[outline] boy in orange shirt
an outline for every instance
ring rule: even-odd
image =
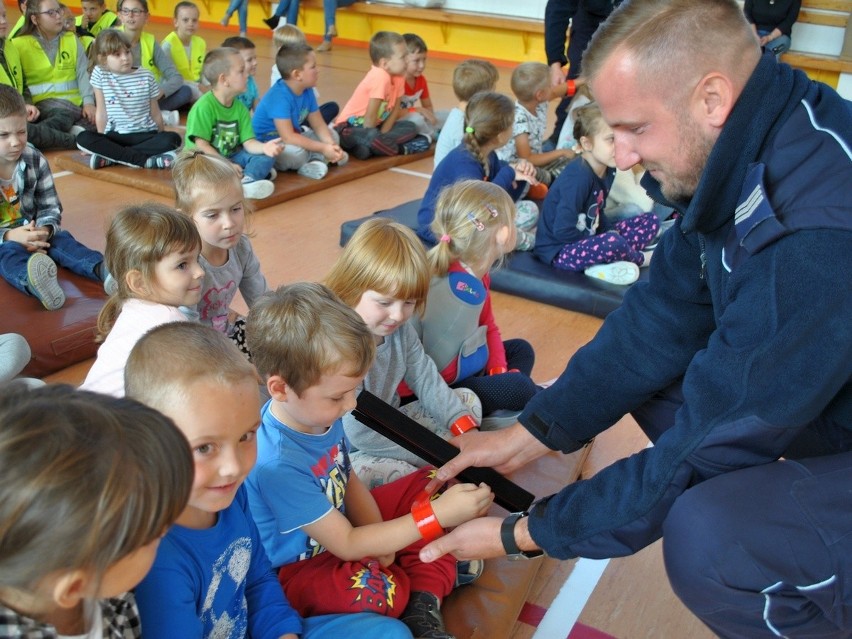
[[[340,135],[340,146],[358,159],[366,159],[371,155],[394,156],[406,150],[399,148],[417,135],[416,127],[412,122],[398,121],[402,113],[400,99],[404,92],[404,76],[406,69],[407,48],[401,34],[381,30],[371,38],[369,47],[372,67],[356,89],[336,120],[335,125]]]

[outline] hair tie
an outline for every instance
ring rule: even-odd
[[[469,134],[473,134],[475,133],[475,129],[474,128],[470,126],[466,126],[465,128],[465,132]]]
[[[447,234],[443,234],[440,238],[440,242],[449,244],[451,241],[451,236]]]

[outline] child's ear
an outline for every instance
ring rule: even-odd
[[[74,570],[69,572],[61,574],[54,583],[52,589],[52,595],[55,602],[60,608],[69,609],[74,607],[91,594],[87,592],[90,587],[90,582],[89,575],[85,572],[81,570]]]
[[[128,272],[125,277],[125,281],[130,291],[137,295],[142,296],[146,295],[149,291],[143,275],[139,270],[133,269]]]
[[[266,386],[271,398],[279,402],[283,402],[287,400],[288,394],[293,392],[284,379],[279,375],[271,375],[266,382]]]
[[[505,249],[511,237],[511,230],[508,225],[502,225],[498,230],[496,234],[496,240],[498,245],[501,249]]]
[[[581,136],[579,142],[580,145],[583,151],[590,151],[593,146],[593,142],[591,138],[587,136]]]

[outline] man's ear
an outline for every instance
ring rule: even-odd
[[[61,574],[53,585],[52,593],[54,601],[59,607],[67,609],[73,608],[90,595],[88,591],[91,585],[89,576],[85,571],[79,570],[75,570]]]
[[[133,269],[128,272],[125,277],[125,281],[130,291],[136,295],[140,296],[144,296],[150,293],[149,288],[146,283],[143,275],[138,269]]]
[[[693,102],[696,114],[700,121],[715,129],[721,129],[727,120],[736,100],[733,82],[730,78],[719,72],[710,72],[700,79],[693,93]]]
[[[271,375],[266,382],[266,386],[271,398],[279,402],[283,402],[287,401],[288,396],[293,393],[293,389],[289,387],[284,379],[279,375]]]

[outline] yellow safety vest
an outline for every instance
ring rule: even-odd
[[[146,32],[142,32],[140,38],[139,44],[140,48],[140,60],[142,67],[147,69],[152,72],[157,82],[161,82],[162,74],[159,69],[155,66],[154,59],[154,49],[156,41],[153,35]],[[124,25],[118,27],[119,30],[124,31]]]
[[[14,26],[8,34],[9,39],[13,38],[17,35],[24,25],[25,22],[23,14],[17,21]]]
[[[175,32],[172,32],[163,39],[163,43],[168,42],[170,46],[170,53],[175,66],[185,80],[193,81],[197,82],[200,81],[201,72],[206,51],[206,43],[204,39],[198,36],[192,35],[190,45],[190,59],[187,58],[186,51],[184,45]]]
[[[114,26],[118,21],[118,16],[108,9],[107,9],[94,24],[88,26],[88,30],[91,35],[95,36],[103,30]],[[78,27],[82,26],[83,15],[80,15],[75,18],[75,23]]]
[[[66,32],[60,36],[59,45],[54,65],[51,64],[38,39],[30,35],[18,36],[15,41],[15,46],[19,54],[25,84],[29,91],[34,104],[49,98],[64,99],[78,106],[82,105],[82,99],[77,81],[76,72],[78,42],[74,33]]]
[[[0,83],[11,86],[16,89],[21,94],[23,90],[23,82],[20,57],[16,47],[10,40],[6,39],[5,41],[0,41],[0,45],[3,49],[8,70],[3,68],[0,64]]]

